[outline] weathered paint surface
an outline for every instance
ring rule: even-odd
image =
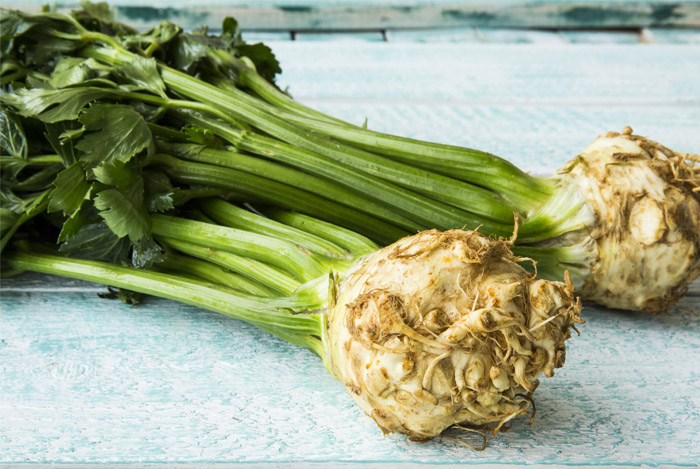
[[[460,463],[625,464],[692,464],[700,461],[700,369],[700,315],[681,309],[662,316],[585,308],[581,336],[571,339],[565,367],[536,390],[537,417],[531,427],[521,418],[510,431],[492,439],[486,451],[478,454],[445,439],[418,444],[397,436],[383,437],[376,425],[356,408],[342,386],[331,378],[315,356],[236,320],[168,301],[151,299],[136,307],[97,298],[92,286],[76,292],[76,281],[67,289],[63,280],[34,276],[3,281],[0,333],[0,463],[29,462],[275,462],[307,461]],[[699,296],[685,298],[681,308],[699,308]],[[471,436],[451,431],[452,436],[475,442]]]
[[[449,102],[463,101],[470,104],[501,102],[515,105],[618,104],[700,104],[700,81],[691,78],[700,71],[700,49],[691,45],[659,45],[517,44],[495,44],[403,43],[360,43],[344,44],[287,42],[269,42],[285,70],[280,82],[299,98],[320,99],[366,99],[374,101],[399,100],[409,103],[428,99]]]
[[[142,0],[112,0],[111,4],[116,5],[118,19],[145,25],[165,18],[191,28],[204,24],[210,27],[219,27],[222,16],[236,16],[246,28],[259,29],[308,30],[331,29],[382,29],[468,26],[503,27],[545,27],[549,28],[677,26],[690,27],[700,25],[700,4],[687,0],[625,1],[581,0],[577,2],[545,0],[534,1],[514,0],[491,2],[483,0],[470,0],[458,2],[451,0],[431,0],[408,2],[397,0],[351,0],[311,2],[299,0],[272,0],[262,1],[240,0],[180,0],[173,2],[159,0],[145,5]],[[35,9],[44,4],[43,0],[9,0],[7,5]],[[57,1],[58,7],[76,7],[79,1]]]
[[[633,43],[696,44],[700,42],[700,3],[691,1],[684,2],[664,1],[645,3],[635,3],[634,7],[620,2],[597,2],[577,3],[575,9],[582,10],[606,11],[611,5],[643,10],[648,14],[657,11],[655,19],[633,21],[634,15],[628,12],[609,18],[601,14],[587,13],[585,22],[555,20],[560,8],[575,8],[565,2],[499,2],[500,8],[523,7],[514,19],[503,18],[494,22],[491,14],[472,14],[474,20],[456,23],[444,19],[458,16],[451,2],[412,2],[412,6],[406,6],[399,2],[384,2],[379,7],[371,2],[320,2],[309,8],[289,2],[258,2],[254,5],[233,1],[220,4],[213,0],[192,6],[191,2],[181,0],[173,4],[144,6],[140,1],[120,0],[109,3],[115,8],[116,18],[144,31],[165,19],[174,22],[187,29],[196,29],[205,26],[214,31],[220,30],[223,17],[233,16],[238,19],[247,42],[288,40],[358,42],[362,41],[488,43],[522,43],[553,44],[560,43],[629,44]],[[11,1],[3,3],[3,7],[37,12],[44,0]],[[61,12],[80,7],[77,2],[59,2],[55,4]],[[432,20],[422,9],[430,6],[445,9]],[[406,15],[411,21],[396,21],[392,16],[397,10]],[[459,8],[477,8],[480,2],[460,2]],[[335,11],[341,6],[353,13]],[[540,16],[547,16],[547,21],[540,20]],[[281,11],[284,17],[276,18]],[[333,23],[328,19],[337,16]]]

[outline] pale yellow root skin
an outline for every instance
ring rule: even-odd
[[[598,257],[579,291],[583,298],[609,307],[634,310],[643,310],[655,313],[665,310],[683,296],[687,285],[700,275],[700,159],[697,155],[679,154],[643,137],[633,135],[628,127],[622,134],[612,132],[599,137],[575,159],[565,165],[560,176],[561,185],[573,184],[579,186],[598,222],[580,235],[592,239],[597,247]]]
[[[573,284],[538,280],[518,265],[506,242],[493,240],[475,232],[453,230],[447,232],[429,231],[405,238],[369,256],[339,286],[334,306],[329,311],[329,354],[332,373],[343,382],[358,405],[386,432],[400,432],[417,439],[434,437],[453,424],[492,424],[492,428],[528,411],[528,399],[522,396],[534,390],[541,374],[552,376],[555,368],[564,365],[566,339],[574,322],[579,322],[580,305],[573,298]]]

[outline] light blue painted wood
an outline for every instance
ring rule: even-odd
[[[389,42],[448,43],[476,43],[480,42],[499,43],[534,43],[541,44],[566,42],[576,44],[640,44],[647,43],[670,44],[700,44],[700,30],[694,29],[668,29],[620,30],[616,31],[602,30],[556,30],[546,31],[527,29],[519,29],[475,28],[443,28],[404,30],[388,30],[385,34]]]
[[[464,28],[446,28],[423,30],[406,30],[388,31],[387,37],[390,42],[447,43],[508,43],[512,44],[521,43],[554,44],[567,42],[558,31],[550,31],[527,29],[483,28],[462,27]]]
[[[490,43],[532,44],[559,44],[567,41],[556,31],[548,31],[525,29],[510,29],[488,28],[476,28],[475,33],[481,42]]]
[[[567,31],[561,31],[560,33],[568,42],[578,44],[638,44],[644,41],[639,31],[598,31],[590,30],[586,31],[572,30]]]
[[[355,32],[351,33],[343,32],[321,33],[305,32],[294,33],[294,37],[296,41],[324,42],[326,43],[349,42],[384,42],[385,40],[383,34],[379,31],[374,31],[370,32]]]
[[[476,43],[481,42],[476,33],[474,27],[462,27],[458,28],[440,28],[428,29],[406,30],[393,30],[387,31],[386,35],[389,42],[408,42],[431,43]]]
[[[685,44],[691,44],[696,45],[700,44],[700,29],[666,29],[650,28],[649,33],[653,42],[661,44],[671,43],[676,44],[680,43]]]
[[[588,105],[637,105],[649,109],[652,105],[695,106],[700,103],[700,80],[691,79],[700,75],[700,48],[684,45],[584,45],[432,44],[406,43],[399,46],[388,43],[356,43],[341,47],[337,44],[289,42],[271,44],[281,62],[284,73],[279,82],[298,98],[368,100],[402,100],[424,104],[457,103],[468,105],[500,103],[510,105],[565,105],[578,103]],[[313,55],[314,60],[304,60]]]
[[[0,334],[0,463],[31,462],[39,463],[244,462],[340,461],[349,462],[414,462],[440,464],[528,463],[533,464],[694,464],[700,462],[700,369],[700,316],[681,309],[661,316],[585,308],[582,335],[570,340],[566,366],[536,390],[537,416],[532,427],[520,418],[510,431],[492,439],[486,451],[477,454],[446,439],[417,444],[398,436],[385,436],[354,405],[342,386],[330,377],[316,357],[233,319],[155,298],[135,308],[96,298],[94,293],[62,291],[62,280],[43,279],[40,283],[53,286],[55,293],[3,293]],[[683,300],[681,308],[699,307],[697,296]],[[4,288],[16,281],[5,280]]]
[[[257,31],[244,31],[242,35],[244,40],[250,43],[261,42],[280,41],[291,40],[291,33],[287,32]]]

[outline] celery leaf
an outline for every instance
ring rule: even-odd
[[[91,185],[83,200],[77,208],[64,222],[58,237],[57,242],[60,243],[74,236],[81,228],[92,220],[94,220],[96,211],[91,201],[95,185]]]
[[[48,81],[53,88],[63,88],[75,85],[84,84],[88,79],[105,78],[109,76],[112,70],[111,68],[98,62],[91,58],[87,59],[76,57],[67,57],[60,60],[56,65]]]
[[[60,251],[74,257],[95,260],[101,260],[121,264],[127,261],[131,247],[129,240],[126,238],[120,238],[112,232],[105,223],[100,222],[83,226],[71,237],[66,240],[59,248]]]
[[[128,236],[132,243],[139,240],[150,234],[150,219],[144,204],[144,182],[142,176],[134,170],[126,168],[120,163],[102,165],[98,177],[104,181],[115,183],[116,187],[103,190],[97,194],[94,200],[95,206],[100,210],[99,214],[104,220],[108,227],[119,237]]]
[[[141,152],[146,152],[146,156],[150,156],[154,150],[154,145],[151,132],[142,116],[129,106],[104,104],[94,104],[80,115],[80,121],[89,132],[75,146],[86,153],[81,158],[89,168],[114,161],[125,163]]]
[[[281,67],[270,47],[262,43],[258,43],[254,44],[245,44],[236,47],[237,56],[244,56],[250,59],[254,63],[257,73],[270,82],[274,82],[276,74],[281,73]]]
[[[65,215],[75,212],[79,208],[89,191],[90,185],[87,181],[85,171],[79,162],[77,162],[61,171],[53,182],[54,189],[51,193],[48,208],[50,213],[60,211]]]
[[[18,90],[14,93],[1,95],[0,102],[13,106],[20,115],[27,117],[36,117],[44,122],[51,123],[67,120],[73,120],[77,119],[81,110],[89,103],[108,96],[109,92],[103,89],[91,87],[75,87],[77,88],[53,89],[35,88]]]
[[[146,58],[138,56],[134,56],[132,62],[121,66],[115,70],[116,74],[125,78],[129,81],[129,85],[125,85],[125,88],[132,90],[144,90],[160,96],[165,97],[165,85],[158,70],[157,62],[151,58]]]
[[[85,129],[75,121],[63,121],[51,124],[45,124],[45,131],[44,135],[49,144],[60,158],[64,166],[71,166],[78,158],[73,142],[74,139],[81,136]]]

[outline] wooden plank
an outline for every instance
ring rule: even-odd
[[[696,45],[700,44],[700,29],[665,29],[653,28],[648,30],[652,42],[663,44],[691,44]]]
[[[700,34],[696,30],[674,29],[654,29],[654,35],[647,29],[612,30],[551,30],[486,28],[462,27],[460,28],[445,28],[394,30],[389,30],[384,33],[389,42],[448,43],[477,43],[481,42],[496,43],[526,43],[549,44],[564,43],[587,44],[633,44],[657,42],[667,44],[691,44],[700,42]],[[660,39],[655,40],[657,31]]]
[[[386,31],[386,35],[388,42],[408,42],[431,43],[476,43],[481,42],[477,35],[474,27],[458,27],[456,28],[411,29],[405,30],[399,29]]]
[[[164,300],[152,300],[133,308],[115,301],[97,300],[92,293],[3,293],[0,329],[0,463],[137,463],[292,462],[414,462],[440,464],[513,464],[524,461],[533,464],[694,464],[700,457],[700,401],[697,396],[700,377],[692,364],[700,361],[700,316],[682,310],[659,316],[585,308],[582,335],[571,340],[566,365],[553,379],[545,380],[536,393],[538,414],[533,427],[520,418],[509,432],[491,440],[486,452],[476,454],[450,441],[437,439],[421,445],[397,436],[383,437],[376,425],[356,408],[340,384],[330,377],[316,357],[235,320]],[[697,300],[685,300],[681,306],[697,306]]]
[[[0,295],[12,293],[19,293],[42,292],[47,293],[57,291],[64,293],[75,292],[73,293],[107,292],[107,288],[102,285],[90,282],[65,278],[60,280],[56,277],[52,276],[32,273],[28,273],[7,278],[0,279]]]
[[[489,43],[527,44],[560,44],[568,41],[558,32],[550,30],[516,29],[488,28],[476,28],[475,31],[477,36],[482,42]]]
[[[583,44],[638,44],[642,42],[642,36],[640,31],[606,31],[584,30],[568,30],[560,32],[565,39],[570,43]]]
[[[262,42],[266,43],[272,41],[283,41],[292,40],[291,33],[287,32],[255,31],[251,31],[247,30],[243,32],[242,36],[244,40],[250,43]]]
[[[407,29],[385,31],[384,35],[389,42],[448,43],[503,43],[554,44],[565,43],[588,44],[636,44],[646,42],[655,42],[667,44],[676,44],[700,42],[700,33],[692,33],[696,30],[653,30],[660,31],[658,42],[651,33],[642,34],[642,30],[620,30],[616,31],[600,30],[553,30],[486,28],[463,27],[459,28]]]
[[[341,32],[328,32],[324,33],[312,32],[305,32],[293,33],[294,40],[299,41],[322,42],[330,43],[347,42],[384,42],[385,40],[384,35],[379,31],[374,31],[352,32],[343,31]]]
[[[648,107],[654,105],[686,107],[700,104],[700,80],[690,79],[700,75],[700,48],[683,45],[544,45],[402,43],[399,47],[389,43],[370,43],[336,44],[287,42],[270,44],[282,64],[284,72],[279,82],[298,98],[370,100],[376,103],[388,100],[402,100],[414,103],[435,104],[441,103],[529,105],[624,105]],[[312,55],[316,60],[307,60]]]
[[[700,281],[695,282],[689,286],[689,289],[687,293],[687,296],[692,297],[700,297]]]
[[[201,26],[219,27],[222,17],[235,16],[246,29],[291,30],[380,29],[472,26],[491,27],[579,28],[584,27],[606,28],[663,26],[700,27],[700,3],[691,0],[645,1],[632,2],[583,0],[574,2],[543,0],[538,1],[514,0],[499,2],[480,0],[457,2],[453,0],[408,2],[404,1],[391,1],[373,2],[369,0],[327,1],[316,4],[305,1],[266,1],[262,2],[217,0],[164,2],[146,5],[140,0],[115,0],[110,3],[116,7],[118,19],[146,27],[164,19],[174,21],[189,29]],[[37,10],[44,0],[8,0],[5,6]],[[69,0],[57,3],[61,7],[75,7],[80,3]]]

